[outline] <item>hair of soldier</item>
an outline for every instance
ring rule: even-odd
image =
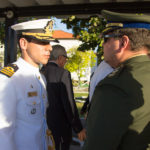
[[[34,39],[32,37],[20,34],[18,34],[17,37],[17,42],[20,50],[22,53],[19,41],[21,38],[25,38],[28,42],[30,42]]]
[[[55,51],[66,51],[64,47],[60,45],[56,44],[58,45],[53,45],[52,47],[52,51],[50,55],[50,60],[49,58],[50,62],[52,60],[57,60],[57,59],[60,55],[55,56],[53,53]]]
[[[130,41],[130,47],[132,51],[137,51],[144,47],[145,48],[149,51],[150,51],[150,31],[148,29],[140,28],[120,28],[122,29],[118,29],[111,32],[111,33],[116,34],[118,34],[122,36],[124,35],[128,36],[128,37]]]

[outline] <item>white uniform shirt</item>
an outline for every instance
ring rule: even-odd
[[[90,82],[90,88],[89,101],[91,101],[95,88],[97,84],[109,74],[114,70],[110,65],[103,60],[98,66],[93,75]]]
[[[15,63],[19,68],[12,77],[8,77],[0,73],[0,149],[5,150],[44,150],[43,146],[45,134],[44,130],[45,126],[44,116],[46,103],[47,103],[47,96],[46,92],[45,81],[42,75],[40,74],[39,69],[31,65],[25,61],[21,57]]]

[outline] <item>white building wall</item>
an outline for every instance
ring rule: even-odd
[[[52,45],[54,45],[58,44],[64,46],[66,49],[67,50],[75,46],[77,47],[78,46],[82,43],[81,41],[74,39],[70,39],[68,40],[66,39],[62,39],[58,41],[61,43],[52,43]]]

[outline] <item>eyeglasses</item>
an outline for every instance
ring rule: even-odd
[[[119,35],[115,34],[105,34],[107,35],[103,35],[102,38],[104,43],[106,43],[107,42],[109,38],[118,38],[122,36],[118,34]]]
[[[68,62],[68,57],[64,55],[60,55],[63,56]]]

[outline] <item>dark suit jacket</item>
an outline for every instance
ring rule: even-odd
[[[83,150],[147,150],[150,145],[150,84],[150,59],[146,56],[138,56],[132,58],[128,60],[120,67],[115,70],[97,85],[92,99],[91,106],[88,116],[87,123],[87,138]]]
[[[52,131],[55,137],[59,141],[61,137],[61,140],[65,141],[69,140],[72,135],[72,128],[77,133],[81,131],[82,130],[82,126],[80,121],[77,109],[74,98],[73,91],[72,83],[71,78],[70,72],[69,72],[63,68],[59,67],[58,65],[53,62],[48,62],[48,64],[42,69],[46,78],[47,82],[47,86],[48,96],[49,106],[47,110],[47,120],[48,126]]]

